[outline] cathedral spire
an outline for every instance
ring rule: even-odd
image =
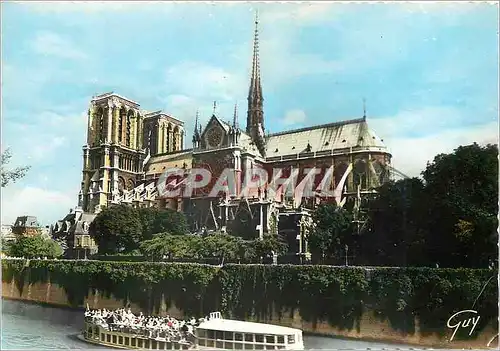
[[[255,20],[255,24],[253,48],[252,67],[249,91],[248,100],[247,132],[251,134],[252,129],[257,129],[260,122],[263,129],[263,99],[261,83],[260,68],[259,46],[258,13],[256,11]]]
[[[237,107],[237,103],[235,103],[233,119],[233,126],[234,128],[238,128],[238,124]]]
[[[198,142],[199,142],[201,138],[200,133],[201,127],[201,123],[200,125],[200,129],[198,129],[199,114],[199,110],[196,111],[195,124],[193,134],[193,143],[195,148]]]

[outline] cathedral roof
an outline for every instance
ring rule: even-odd
[[[387,148],[382,141],[374,132],[369,129],[365,118],[361,118],[298,129],[271,134],[266,137],[266,141],[267,157],[272,157],[281,156],[306,152],[317,152],[358,147],[364,147],[387,152]]]

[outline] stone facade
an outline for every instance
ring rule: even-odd
[[[274,221],[277,232],[283,232],[282,223],[294,221],[285,225],[292,245],[298,244],[301,253],[308,253],[304,241],[311,210],[324,200],[320,195],[307,198],[300,198],[289,193],[255,189],[250,193],[242,193],[241,185],[247,173],[256,167],[266,170],[270,179],[273,175],[273,168],[283,168],[283,178],[298,172],[297,185],[304,178],[306,169],[318,166],[322,171],[313,178],[316,186],[333,166],[333,173],[327,184],[331,189],[337,189],[335,200],[339,206],[347,206],[355,211],[357,221],[363,221],[363,200],[375,194],[378,187],[389,179],[391,168],[391,155],[381,139],[369,128],[365,114],[358,118],[321,125],[269,134],[265,132],[264,100],[260,74],[257,21],[256,22],[251,76],[248,97],[246,129],[240,129],[236,106],[231,122],[226,122],[214,113],[204,127],[199,123],[197,114],[192,141],[192,149],[184,149],[184,123],[159,111],[150,113],[140,110],[137,103],[113,93],[93,97],[89,111],[88,141],[84,148],[84,168],[80,204],[85,211],[96,213],[103,207],[116,203],[128,203],[133,206],[151,206],[185,211],[194,231],[203,229],[227,229],[235,221],[247,221],[244,226],[251,229],[255,237],[261,237],[272,232],[270,223]],[[183,198],[160,198],[156,185],[163,172],[172,167],[185,169],[204,168],[210,171],[213,180],[205,188],[197,189]],[[215,181],[226,167],[233,169],[235,181],[227,192],[209,196]]]

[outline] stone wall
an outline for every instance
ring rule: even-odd
[[[382,321],[370,311],[364,313],[357,328],[349,330],[341,330],[332,326],[327,322],[310,323],[303,320],[297,310],[292,316],[291,313],[284,313],[282,318],[274,317],[270,319],[260,321],[303,329],[304,333],[312,333],[324,336],[330,336],[350,338],[361,340],[403,344],[414,344],[423,347],[441,347],[459,349],[465,348],[486,349],[489,342],[498,332],[491,327],[485,328],[476,338],[464,341],[454,340],[452,343],[448,342],[451,335],[451,329],[448,335],[441,337],[437,335],[423,335],[420,331],[416,320],[416,330],[414,334],[405,334],[393,329],[388,322]],[[13,279],[11,283],[2,282],[2,298],[45,304],[60,307],[72,307],[64,289],[56,284],[46,283],[25,284],[21,292]],[[114,309],[124,307],[124,302],[109,296],[103,296],[96,292],[89,290],[83,305],[78,307],[84,308],[88,304],[90,308],[101,308]],[[179,318],[183,317],[182,312],[173,305],[167,306],[164,298],[160,310],[161,315],[167,314]],[[128,306],[136,313],[141,309],[133,303]],[[276,316],[277,312],[272,314]]]

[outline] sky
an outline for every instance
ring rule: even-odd
[[[186,148],[190,148],[194,119],[198,108],[203,122],[207,122],[213,110],[213,101],[217,101],[217,114],[226,120],[232,119],[234,104],[238,105],[240,124],[244,126],[251,62],[255,11],[258,7],[260,22],[260,52],[266,129],[271,132],[357,118],[363,116],[363,99],[366,99],[367,121],[376,134],[384,140],[393,155],[393,166],[408,176],[417,176],[437,154],[451,152],[460,145],[498,143],[498,5],[494,3],[309,3],[301,4],[231,3],[61,2],[2,2],[2,125],[2,151],[10,147],[13,154],[11,166],[30,165],[31,169],[25,178],[2,190],[2,224],[12,224],[17,216],[34,214],[42,225],[48,225],[65,216],[77,203],[82,175],[82,147],[86,141],[87,121],[86,113],[92,96],[112,91],[137,102],[146,110],[161,110],[184,121],[187,129]]]

